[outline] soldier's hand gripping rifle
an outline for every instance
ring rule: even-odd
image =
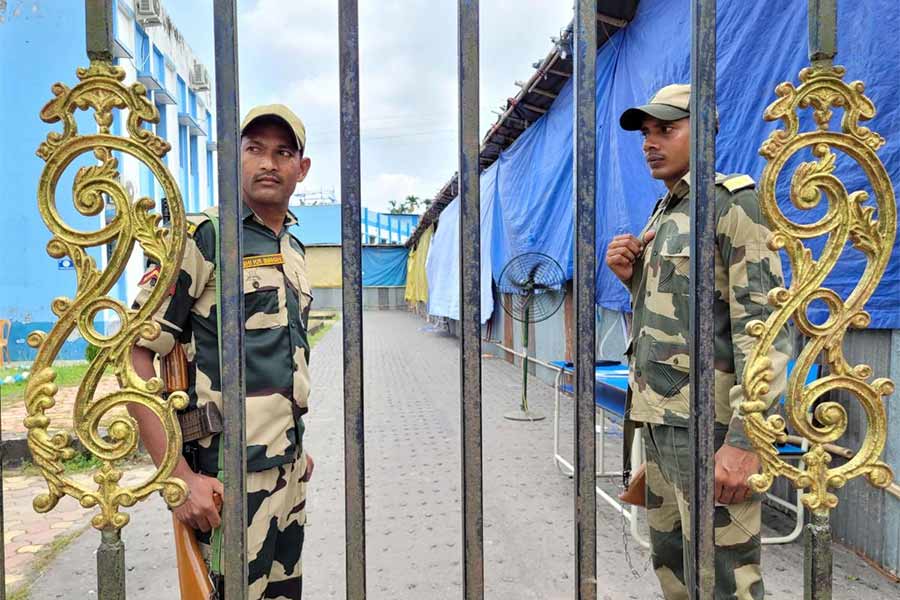
[[[217,596],[207,566],[192,528],[180,521],[173,513],[174,536],[180,589],[182,600],[215,600]],[[222,428],[221,416],[215,405],[209,404],[202,407],[187,411],[179,416],[188,462],[193,470],[197,469],[196,460],[192,460],[192,454],[196,447],[196,440],[212,433],[221,432]],[[188,364],[182,344],[176,343],[173,351],[161,359],[162,378],[169,393],[177,390],[188,391]],[[214,493],[214,500],[218,509],[221,509],[221,498]]]

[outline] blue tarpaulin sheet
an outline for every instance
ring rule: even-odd
[[[629,295],[604,265],[605,248],[615,234],[639,232],[658,198],[666,192],[661,182],[651,179],[642,154],[640,133],[621,131],[617,119],[627,107],[645,103],[663,84],[690,81],[690,4],[685,0],[641,0],[634,21],[618,32],[597,53],[597,303],[606,309],[629,310]],[[746,173],[758,180],[765,164],[757,149],[781,123],[762,121],[763,110],[776,99],[774,88],[783,81],[798,83],[799,70],[807,65],[807,3],[794,0],[775,0],[767,2],[718,2],[717,103],[721,126],[717,141],[717,171],[725,173]],[[482,245],[488,248],[495,280],[508,260],[523,252],[542,252],[555,258],[572,277],[572,169],[572,82],[565,86],[548,112],[528,128],[482,176]],[[878,153],[896,188],[900,189],[900,77],[897,73],[900,51],[894,37],[900,28],[900,11],[895,0],[841,1],[838,12],[838,55],[835,63],[847,67],[846,81],[862,80],[877,110],[876,116],[863,124],[888,139]],[[881,284],[867,304],[875,328],[900,328],[900,246],[895,244],[892,258]],[[846,298],[855,286],[867,262],[862,253],[848,248],[824,284]],[[809,224],[825,213],[826,201],[812,211],[801,211],[788,201],[789,178],[799,163],[814,158],[808,153],[789,162],[778,181],[778,201],[787,218]],[[862,171],[847,156],[839,155],[837,173],[850,191],[871,190]],[[458,243],[441,248],[440,259],[448,265],[458,260]],[[822,321],[826,309],[813,306],[809,312],[814,321]],[[807,242],[817,257],[826,240],[816,239]],[[804,132],[813,129],[811,115],[804,114],[800,122]],[[486,179],[492,182],[491,203],[484,203]],[[446,313],[449,300],[436,300],[433,305]],[[443,213],[432,252],[447,218]],[[838,129],[841,112],[838,108],[831,129]],[[429,284],[441,268],[429,269]],[[789,264],[784,259],[785,275],[790,278]]]
[[[364,287],[403,287],[406,283],[408,249],[404,247],[386,247],[364,246],[362,250],[362,278]]]
[[[459,320],[460,302],[459,286],[460,218],[460,202],[458,196],[441,213],[438,226],[433,237],[426,262],[426,271],[429,292],[428,303],[428,314]],[[480,180],[481,226],[481,319],[482,323],[490,319],[493,309],[491,250],[492,246],[494,219],[494,208],[496,193],[496,169],[488,169],[482,173]]]

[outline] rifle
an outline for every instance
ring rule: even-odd
[[[193,530],[182,522],[173,514],[174,537],[180,589],[182,600],[215,600],[216,592],[205,561]],[[214,405],[209,404],[201,408],[192,410],[179,416],[184,442],[190,442],[200,438],[217,426],[221,432],[221,416]],[[174,349],[166,356],[161,359],[161,375],[168,392],[188,390],[188,362],[181,343],[176,343]],[[218,507],[221,508],[221,497],[214,495]],[[191,468],[196,469],[195,463]]]

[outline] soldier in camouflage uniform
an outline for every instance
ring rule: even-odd
[[[646,499],[653,565],[667,600],[688,598],[685,577],[688,552],[690,476],[693,450],[688,439],[690,348],[689,316],[690,210],[689,168],[690,162],[689,85],[672,85],[662,88],[647,105],[626,110],[619,121],[624,130],[640,130],[643,135],[643,150],[653,177],[664,182],[669,192],[659,201],[641,235],[618,235],[607,249],[607,265],[628,288],[632,296],[633,314],[632,336],[628,351],[630,367],[628,418],[641,428],[647,454],[646,473]],[[744,328],[753,319],[765,320],[773,309],[767,303],[768,290],[784,285],[779,255],[767,247],[768,229],[761,214],[753,180],[747,175],[716,176],[716,233],[714,326],[715,394],[715,599],[763,599],[764,589],[760,564],[761,497],[748,489],[747,478],[759,470],[759,460],[745,434],[740,409],[743,371],[754,342]],[[785,328],[770,354],[775,374],[767,399],[770,403],[783,393],[790,341]]]
[[[302,244],[287,231],[297,221],[288,209],[288,201],[297,183],[305,179],[311,160],[303,156],[306,130],[298,117],[282,104],[254,108],[242,123],[243,279],[245,313],[247,482],[249,598],[300,600],[302,592],[301,551],[304,537],[306,484],[314,466],[302,443],[309,391],[307,317],[312,299]],[[186,345],[189,362],[189,410],[211,403],[222,406],[219,364],[215,272],[217,243],[212,211],[189,217],[188,236],[179,278],[155,316],[163,331],[156,340],[141,340],[133,353],[137,372],[147,378],[154,376],[153,355],[166,356],[178,342]],[[209,545],[210,531],[219,527],[221,521],[213,494],[224,495],[218,474],[220,434],[200,439],[196,450],[195,473],[183,458],[174,473],[188,484],[189,499],[174,511],[178,518],[195,529],[200,543]],[[130,410],[138,420],[143,441],[157,463],[165,452],[165,440],[157,419],[136,405]],[[145,301],[155,282],[158,267],[152,267],[142,279],[136,305]]]

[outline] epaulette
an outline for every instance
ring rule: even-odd
[[[210,211],[217,211],[217,207],[211,207],[200,213],[192,213],[186,215],[187,224],[186,228],[188,236],[193,236],[196,230],[205,222],[210,221]]]
[[[754,179],[748,175],[742,174],[726,176],[717,176],[717,180],[716,183],[726,188],[729,192],[733,194],[741,190],[754,187],[755,183]]]

